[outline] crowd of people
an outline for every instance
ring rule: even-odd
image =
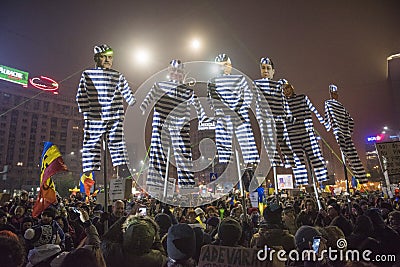
[[[31,217],[32,205],[27,192],[22,191],[20,195],[3,204],[0,208],[0,266],[75,266],[95,267],[104,266],[201,266],[201,248],[208,245],[241,248],[251,248],[259,251],[268,248],[284,251],[288,256],[294,251],[300,252],[314,250],[316,257],[283,260],[275,258],[272,262],[264,262],[266,266],[400,266],[400,214],[398,198],[384,199],[378,194],[320,197],[322,209],[318,210],[315,197],[305,194],[301,196],[280,198],[269,197],[265,206],[251,207],[250,200],[233,194],[206,205],[195,207],[173,207],[148,196],[141,196],[128,200],[116,200],[107,208],[94,201],[87,203],[78,194],[59,200],[57,205],[53,205],[45,209],[38,218]],[[342,257],[333,257],[322,252],[328,248],[338,250],[371,251],[370,262],[362,258],[356,261]],[[341,246],[338,240],[346,241],[346,247]],[[319,243],[319,248],[314,248],[316,237]],[[377,262],[377,256],[386,261]]]

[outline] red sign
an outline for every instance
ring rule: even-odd
[[[53,92],[53,94],[58,94],[57,90],[58,90],[59,85],[57,82],[50,78],[44,76],[40,76],[40,77],[41,78],[35,77],[31,79],[30,80],[31,85],[38,89],[42,90],[47,91]]]

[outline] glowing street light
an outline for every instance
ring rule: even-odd
[[[150,57],[150,55],[148,51],[144,49],[140,49],[135,52],[135,58],[138,63],[143,64],[147,63],[149,61]]]
[[[191,43],[191,45],[193,49],[198,50],[201,46],[201,44],[199,40],[197,39],[193,39]]]

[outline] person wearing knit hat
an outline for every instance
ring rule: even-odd
[[[170,216],[164,213],[160,213],[156,215],[154,219],[155,221],[158,225],[160,229],[160,238],[161,238],[168,233],[169,228],[172,226],[172,221]]]
[[[183,263],[193,258],[195,252],[196,242],[194,230],[188,225],[183,223],[182,223],[171,226],[168,232],[167,239],[167,253],[170,261],[178,262]]]
[[[300,227],[297,231],[295,235],[295,244],[297,248],[300,252],[307,250],[312,249],[312,245],[314,237],[317,237],[323,235],[314,227],[306,225],[305,225]]]
[[[95,68],[87,69],[82,73],[76,96],[79,112],[83,114],[84,118],[84,135],[82,157],[82,162],[83,172],[87,177],[91,171],[99,171],[101,168],[101,138],[103,134],[107,134],[108,147],[111,152],[111,157],[113,166],[118,168],[117,172],[120,176],[125,177],[130,175],[127,165],[127,154],[123,131],[124,108],[123,99],[131,106],[136,102],[136,100],[126,79],[120,72],[112,69],[113,61],[113,51],[109,45],[101,44],[94,47],[94,54]]]
[[[242,227],[238,221],[234,219],[227,217],[222,220],[219,225],[218,230],[218,238],[220,242],[219,245],[228,246],[239,246],[239,242],[241,238],[242,234]]]
[[[284,229],[282,222],[282,213],[283,209],[282,206],[276,203],[270,203],[264,210],[263,214],[264,220],[260,224],[259,231],[253,235],[250,242],[250,246],[257,248],[262,248],[266,245],[269,247],[276,247],[280,246],[288,253],[295,248],[294,239],[293,235],[290,234],[288,230]]]
[[[214,116],[216,121],[215,140],[219,163],[225,164],[231,160],[234,134],[240,147],[245,164],[259,162],[259,156],[250,121],[249,112],[252,99],[252,93],[247,80],[245,76],[240,74],[232,74],[232,64],[230,58],[225,54],[220,54],[215,58],[215,62],[221,69],[217,76],[210,79],[207,85],[207,94],[209,101],[210,107],[214,112]]]
[[[283,209],[282,206],[276,203],[271,203],[264,209],[263,213],[264,221],[268,224],[272,224],[281,225],[282,223],[282,213]]]
[[[297,265],[298,263],[294,266],[328,266],[327,264],[328,256],[326,252],[327,250],[327,241],[322,234],[317,228],[312,226],[304,225],[299,228],[296,233],[295,238],[295,242],[298,253],[302,255],[301,259],[299,259],[302,265]],[[319,240],[318,247],[314,247],[314,239]],[[302,252],[307,251],[307,254]],[[312,251],[313,253],[309,253]]]
[[[162,246],[158,232],[159,228],[156,222],[151,218],[147,216],[137,215],[123,216],[116,222],[111,227],[103,236],[102,241],[102,250],[106,263],[108,267],[135,266],[164,266],[166,262],[165,252]]]
[[[65,246],[65,234],[61,227],[59,225],[54,219],[55,219],[57,210],[54,207],[50,206],[44,210],[41,214],[39,225],[44,226],[48,225],[52,227],[53,235],[58,237],[60,240],[58,243],[64,250]]]
[[[338,101],[338,87],[333,84],[329,85],[330,99],[325,101],[324,108],[325,106],[325,127],[327,131],[333,130],[333,133],[337,142],[342,153],[342,157],[344,157],[356,179],[361,183],[365,183],[368,181],[365,170],[361,162],[354,144],[352,139],[352,135],[354,130],[354,123],[353,119],[345,108],[342,103]]]
[[[220,222],[220,221],[219,217],[212,216],[214,217],[211,217],[206,220],[206,224],[217,228]]]
[[[218,228],[218,224],[219,226],[220,221],[219,217],[213,216],[206,220],[206,227],[205,232],[210,236],[211,240],[211,241],[215,241],[215,239],[217,234]]]
[[[46,217],[52,220],[53,219],[56,217],[56,210],[55,208],[50,206],[51,207],[46,208],[42,213],[41,215],[42,215],[42,220],[41,218],[42,222],[44,220],[47,220],[43,218],[44,217]]]
[[[259,62],[261,78],[253,81],[254,87],[253,87],[256,106],[256,116],[261,133],[262,140],[272,167],[280,166],[295,167],[295,162],[293,154],[293,150],[290,142],[288,136],[286,124],[292,121],[292,119],[289,115],[287,102],[283,95],[281,88],[287,81],[284,79],[274,80],[275,70],[273,61],[268,57],[262,57]],[[278,145],[283,155],[284,161],[283,163],[279,153]]]
[[[146,220],[141,219],[140,217],[136,217],[129,221],[125,222],[124,226],[123,241],[122,245],[124,250],[131,253],[135,255],[142,255],[146,253],[150,252],[154,241],[157,234],[157,229],[154,224]]]

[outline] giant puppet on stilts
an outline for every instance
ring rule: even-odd
[[[354,127],[354,123],[353,119],[343,105],[343,104],[338,101],[338,89],[336,85],[329,85],[330,99],[325,101],[325,126],[328,132],[332,128],[336,140],[340,148],[341,152],[344,157],[344,165],[347,159],[348,164],[356,179],[358,179],[360,183],[364,183],[368,181],[365,170],[361,162],[354,145],[352,138]]]
[[[308,184],[307,162],[308,160],[313,170],[310,169],[310,172],[314,171],[314,173],[318,182],[322,182],[327,180],[327,175],[326,162],[322,155],[316,136],[312,119],[312,113],[313,111],[321,124],[325,124],[323,119],[306,95],[295,95],[294,88],[291,84],[285,84],[283,87],[283,93],[287,99],[290,111],[294,119],[293,123],[287,125],[288,132],[291,144],[295,155],[296,167],[293,171],[297,185]]]
[[[274,64],[270,58],[264,57],[260,59],[260,69],[262,78],[254,81],[254,92],[256,104],[256,116],[261,132],[264,145],[272,167],[283,166],[282,161],[277,148],[278,143],[284,158],[285,166],[290,167],[295,167],[295,163],[293,155],[293,151],[289,139],[286,124],[291,122],[292,118],[289,113],[289,107],[280,87],[287,82],[283,79],[278,81],[273,80],[275,72]]]
[[[289,140],[286,124],[292,122],[292,117],[290,116],[289,107],[281,89],[281,86],[286,83],[286,80],[280,79],[279,81],[273,80],[275,72],[274,64],[272,60],[267,57],[260,58],[261,79],[254,80],[254,92],[256,103],[256,117],[259,125],[264,146],[268,156],[270,163],[273,168],[273,172],[276,196],[278,197],[278,190],[277,171],[276,167],[282,166],[296,168],[295,163],[293,150]],[[281,150],[285,164],[282,163],[282,160],[279,154],[277,144]]]
[[[123,102],[123,98],[131,107],[136,102],[135,98],[123,74],[115,70],[111,69],[113,62],[113,50],[108,45],[102,44],[94,47],[94,54],[95,68],[87,69],[82,73],[76,97],[79,110],[84,115],[84,135],[82,156],[83,172],[88,174],[92,171],[99,171],[101,168],[101,139],[103,135],[106,139],[113,164],[113,166],[126,167],[122,169],[129,175],[129,171],[127,166],[128,160],[123,130],[124,111]]]
[[[247,81],[243,75],[236,75],[231,74],[232,66],[230,58],[225,54],[219,54],[214,61],[220,65],[220,75],[209,80],[208,85],[208,97],[211,109],[214,111],[214,117],[216,121],[215,137],[219,163],[229,163],[233,154],[233,140],[235,134],[240,147],[245,164],[259,163],[259,156],[250,122],[249,111],[252,100],[252,93]]]
[[[185,74],[184,69],[184,64],[179,60],[171,60],[169,68],[169,80],[157,82],[153,85],[140,106],[143,114],[151,102],[155,101],[152,125],[152,132],[149,156],[149,167],[146,185],[161,189],[164,185],[168,175],[168,167],[171,153],[173,154],[176,164],[178,176],[178,185],[181,187],[193,187],[195,184],[193,169],[192,156],[190,138],[190,105],[194,106],[201,123],[205,118],[205,113],[199,101],[192,88],[183,83]]]

